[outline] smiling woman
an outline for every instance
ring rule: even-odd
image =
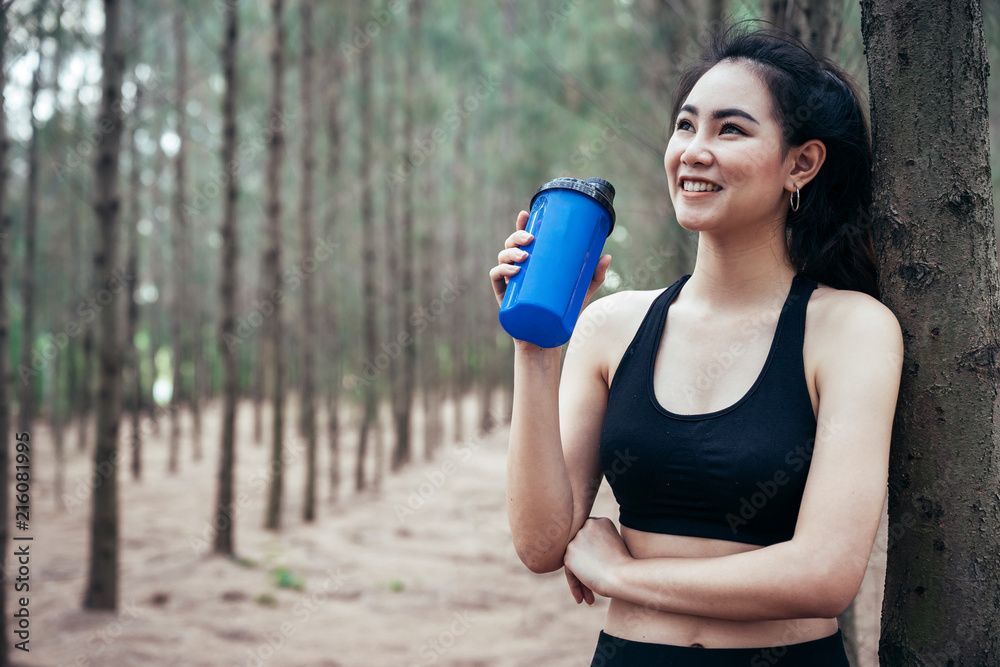
[[[836,618],[855,597],[866,568],[885,498],[890,434],[901,369],[902,336],[894,316],[877,299],[875,268],[867,224],[871,159],[869,133],[853,83],[833,63],[813,57],[802,45],[781,33],[731,30],[712,44],[706,56],[682,76],[673,111],[674,130],[663,157],[667,184],[679,225],[700,234],[695,269],[666,289],[620,292],[602,299],[604,306],[583,311],[560,373],[560,351],[515,340],[515,387],[508,464],[508,513],[514,543],[521,560],[535,573],[564,569],[576,602],[612,598],[592,665],[848,665]],[[522,211],[490,275],[498,302],[525,257],[519,247],[531,242]],[[603,475],[619,501],[621,533],[610,519],[589,516]],[[610,256],[599,261],[587,299],[609,274]]]

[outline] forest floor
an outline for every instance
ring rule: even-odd
[[[30,530],[14,532],[34,538],[30,543],[30,592],[8,592],[7,635],[18,595],[29,597],[30,653],[10,649],[14,665],[186,667],[486,665],[588,665],[607,609],[607,600],[600,597],[593,608],[574,604],[562,572],[535,576],[519,562],[509,538],[504,499],[507,426],[474,433],[472,397],[464,410],[467,436],[439,447],[433,462],[418,461],[400,473],[386,476],[379,492],[353,492],[354,429],[343,439],[342,486],[337,503],[329,502],[329,457],[325,438],[320,439],[318,520],[308,525],[301,519],[306,457],[301,438],[289,438],[281,530],[263,530],[269,445],[253,443],[253,404],[242,404],[239,409],[236,493],[244,494],[235,513],[236,560],[211,555],[212,511],[216,499],[220,407],[216,404],[204,409],[203,458],[193,461],[190,437],[183,437],[179,473],[167,475],[168,422],[145,438],[143,480],[132,479],[127,453],[118,471],[120,559],[118,612],[83,611],[82,604],[87,579],[93,467],[91,453],[78,451],[75,435],[68,435],[64,491],[55,498],[52,433],[40,422],[33,436]],[[884,525],[856,605],[862,665],[874,667],[884,571]],[[617,519],[617,507],[605,483],[593,511]],[[7,558],[8,573],[14,571],[10,547]]]

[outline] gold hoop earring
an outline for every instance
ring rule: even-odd
[[[799,209],[800,201],[800,191],[797,185],[796,187],[796,191],[790,194],[790,199],[791,211],[795,212]]]

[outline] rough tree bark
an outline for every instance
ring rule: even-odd
[[[276,530],[280,525],[284,470],[283,446],[284,373],[282,348],[281,303],[277,298],[271,299],[272,295],[281,293],[282,288],[281,277],[281,164],[284,147],[283,129],[280,123],[275,123],[272,139],[268,146],[267,177],[268,196],[267,207],[267,229],[270,246],[265,254],[264,280],[270,280],[270,291],[262,297],[262,302],[268,302],[274,307],[268,322],[270,331],[272,372],[272,432],[271,475],[265,521],[265,528]],[[283,118],[284,38],[283,21],[283,0],[271,0],[274,37],[271,54],[272,76],[272,107],[270,117],[275,120]]]
[[[862,30],[868,56],[875,160],[873,230],[880,263],[880,286],[884,300],[901,322],[906,348],[890,461],[887,571],[879,656],[883,665],[903,666],[933,664],[963,666],[1000,664],[1000,502],[996,487],[1000,472],[998,380],[998,356],[1000,304],[987,127],[987,62],[980,5],[976,0],[941,3],[914,3],[903,0],[862,0]]]
[[[86,609],[116,609],[118,597],[118,509],[117,488],[118,430],[121,411],[121,364],[118,329],[118,307],[107,307],[100,312],[100,370],[94,476],[102,481],[92,491],[93,504],[89,573],[84,603]],[[119,148],[122,131],[121,102],[121,88],[124,63],[120,40],[120,7],[117,0],[105,0],[104,50],[102,56],[102,83],[103,93],[98,127],[108,130],[102,133],[95,168],[96,201],[95,210],[99,226],[98,243],[94,258],[95,282],[99,287],[113,284],[119,244],[120,206],[118,187]]]
[[[233,337],[231,345],[226,336],[236,330],[236,275],[238,264],[238,244],[236,210],[238,195],[237,175],[238,165],[235,161],[237,130],[235,108],[237,89],[238,1],[233,0],[225,5],[225,36],[222,53],[222,60],[225,82],[222,113],[223,119],[222,168],[229,177],[226,186],[221,234],[223,246],[222,269],[220,279],[220,303],[221,313],[218,348],[222,361],[224,378],[222,427],[218,487],[216,506],[214,552],[225,555],[235,554],[234,531],[235,512],[233,506],[235,462],[236,458],[235,439],[236,410],[239,378],[238,367],[240,346]]]
[[[312,105],[313,81],[312,73],[313,61],[313,0],[301,0],[301,38],[302,46],[300,70],[301,103],[303,108],[302,161],[300,204],[300,231],[303,271],[309,271],[308,262],[317,262],[312,256],[314,242],[313,209],[313,183],[315,168],[314,145],[315,125]],[[315,315],[313,279],[307,274],[302,283],[302,334],[301,402],[303,434],[307,449],[305,493],[303,508],[303,520],[309,522],[315,520],[316,477],[316,448],[317,442],[315,400]]]

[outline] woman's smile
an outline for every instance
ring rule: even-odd
[[[709,194],[721,191],[723,186],[711,182],[699,179],[681,178],[681,190],[685,195],[692,196],[699,194]]]

